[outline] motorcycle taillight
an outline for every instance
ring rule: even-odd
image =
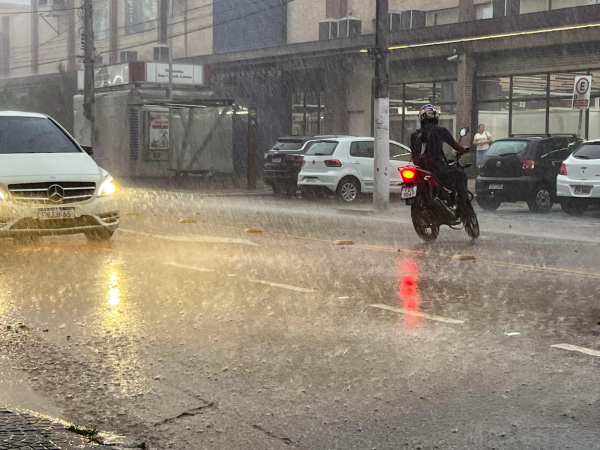
[[[405,167],[400,169],[400,173],[403,181],[405,183],[410,183],[416,181],[417,173],[417,172],[416,168],[412,167]]]

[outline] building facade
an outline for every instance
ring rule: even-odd
[[[374,69],[365,51],[374,46],[375,0],[116,0],[93,0],[97,52],[102,64],[113,64],[125,59],[153,60],[154,46],[172,39],[174,61],[210,66],[212,91],[216,97],[235,99],[240,105],[258,107],[260,122],[259,144],[266,149],[279,135],[337,133],[368,135],[372,133],[371,83]],[[442,108],[442,123],[452,130],[484,123],[495,139],[518,133],[577,133],[578,113],[570,108],[574,78],[578,73],[593,75],[592,106],[585,116],[584,133],[589,138],[600,138],[600,63],[596,63],[600,38],[600,5],[593,0],[390,0],[390,138],[406,143],[417,126],[417,113],[423,103],[434,102]],[[79,67],[81,25],[76,10],[79,0],[60,0],[67,10],[46,15],[38,13],[54,0],[33,0],[29,6],[22,0],[2,4],[2,84],[56,74],[59,62],[68,71]]]

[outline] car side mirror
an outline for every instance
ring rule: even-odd
[[[92,156],[93,154],[93,148],[90,146],[81,146],[84,151],[89,155]]]

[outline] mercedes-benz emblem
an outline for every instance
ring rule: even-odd
[[[63,188],[59,185],[56,184],[49,187],[47,193],[49,200],[50,200],[56,203],[60,203],[63,200],[64,196],[64,192]]]
[[[499,168],[500,168],[502,164],[499,160],[496,164],[496,167]]]

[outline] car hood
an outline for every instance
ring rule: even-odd
[[[33,178],[54,176],[58,177],[65,176],[95,176],[95,178],[101,177],[101,170],[92,158],[85,153],[34,153],[30,154],[4,154],[0,155],[0,177],[5,178],[28,177]]]

